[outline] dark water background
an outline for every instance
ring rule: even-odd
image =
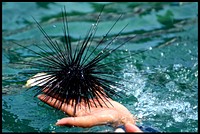
[[[33,44],[36,43],[42,45],[42,35],[37,28],[31,15],[37,20],[51,37],[59,40],[63,34],[61,29],[62,25],[61,12],[61,8],[65,5],[68,13],[70,30],[70,35],[75,43],[78,41],[80,36],[83,37],[94,22],[103,4],[107,5],[103,12],[102,19],[97,33],[94,38],[98,40],[116,20],[122,12],[123,17],[110,35],[116,34],[125,24],[129,23],[128,27],[124,30],[119,41],[123,40],[127,37],[137,35],[134,39],[121,48],[117,53],[109,58],[112,59],[116,56],[120,56],[129,54],[130,57],[125,60],[125,65],[119,65],[122,69],[120,77],[131,80],[132,84],[121,81],[129,91],[123,94],[126,96],[117,100],[124,105],[136,116],[142,121],[137,124],[151,126],[165,132],[198,132],[198,24],[198,4],[193,2],[189,3],[181,2],[163,3],[142,3],[138,2],[106,3],[92,2],[74,3],[40,2],[28,3],[2,2],[2,20],[2,34],[3,38],[2,45],[2,132],[9,132],[98,132],[113,131],[113,129],[107,125],[88,128],[80,128],[74,127],[70,128],[64,127],[58,127],[54,125],[57,120],[66,116],[61,112],[55,111],[50,107],[41,103],[38,99],[33,97],[36,92],[31,90],[25,91],[24,85],[29,76],[20,73],[31,68],[15,63],[20,62],[26,62],[38,58],[34,54],[10,42],[15,41],[21,44],[37,51]],[[138,50],[147,50],[149,51],[132,56],[130,56]]]

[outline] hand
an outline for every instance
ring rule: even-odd
[[[56,123],[56,125],[72,126],[85,127],[90,127],[98,125],[109,124],[109,123],[115,127],[119,125],[123,125],[127,123],[135,124],[135,119],[132,114],[128,111],[128,109],[121,104],[111,99],[106,100],[107,99],[104,100],[106,104],[102,103],[103,107],[92,105],[91,106],[89,110],[88,106],[87,108],[83,102],[77,105],[77,108],[76,113],[74,117],[69,117],[63,118]],[[56,100],[54,97],[43,95],[45,94],[40,94],[38,97],[40,100],[55,108],[60,104],[60,100]],[[74,108],[74,104],[73,107],[71,101],[68,105],[65,103],[62,105],[61,110],[71,116],[73,116]],[[94,101],[98,101],[96,100],[94,99]],[[92,100],[90,100],[91,102],[92,104]],[[105,106],[108,105],[109,107]]]

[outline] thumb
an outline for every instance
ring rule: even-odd
[[[125,124],[126,133],[127,132],[142,132],[137,126],[130,123],[129,123]]]

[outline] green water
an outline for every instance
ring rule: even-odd
[[[122,68],[119,73],[120,77],[132,81],[132,83],[128,83],[124,81],[120,81],[129,91],[123,93],[124,97],[116,100],[124,105],[136,116],[142,121],[137,124],[151,126],[165,132],[198,132],[198,24],[198,3],[191,3],[177,2],[167,3],[142,3],[138,2],[134,3],[131,2],[113,3],[86,2],[82,3],[60,3],[56,2],[52,3],[18,3],[4,2],[2,5],[2,31],[2,93],[2,132],[9,132],[100,132],[113,131],[112,127],[106,125],[89,128],[65,127],[59,127],[54,125],[57,120],[62,118],[66,115],[59,111],[54,111],[54,109],[42,103],[35,97],[33,97],[36,92],[32,90],[25,91],[24,85],[29,76],[21,73],[31,67],[17,64],[19,62],[25,63],[38,57],[34,54],[10,42],[15,41],[36,51],[40,51],[32,44],[36,43],[42,46],[42,41],[43,37],[37,28],[31,16],[38,20],[49,35],[54,38],[59,40],[63,34],[61,29],[62,21],[60,18],[61,12],[61,8],[65,5],[67,10],[69,19],[70,34],[75,44],[81,35],[82,39],[96,19],[96,18],[103,4],[106,4],[98,30],[95,36],[95,40],[97,40],[106,33],[108,28],[114,23],[122,12],[123,16],[110,35],[111,36],[117,33],[125,24],[130,23],[123,32],[119,42],[124,40],[127,36],[137,36],[117,51],[117,52],[107,59],[108,60],[125,55],[131,55],[125,60],[123,65],[116,63],[116,67]],[[139,54],[133,55],[140,50],[149,50]]]

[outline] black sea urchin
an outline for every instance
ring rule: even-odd
[[[68,103],[72,100],[75,105],[74,115],[76,111],[76,107],[82,100],[90,108],[91,105],[89,100],[94,98],[99,99],[106,104],[105,101],[114,96],[117,95],[115,87],[121,87],[121,84],[113,81],[113,79],[120,79],[112,74],[112,70],[109,68],[115,69],[111,63],[121,59],[114,59],[111,61],[104,63],[101,61],[109,56],[119,48],[123,46],[127,42],[133,38],[127,38],[127,39],[113,48],[109,48],[113,43],[120,35],[126,27],[127,25],[122,28],[115,36],[108,41],[105,41],[108,37],[109,34],[120,19],[122,15],[119,16],[119,17],[107,32],[98,42],[96,46],[91,45],[95,36],[103,9],[98,16],[96,23],[92,25],[83,41],[79,41],[75,49],[72,45],[70,37],[67,16],[65,7],[62,13],[63,22],[64,42],[59,44],[58,41],[53,41],[49,35],[45,31],[37,21],[35,20],[39,29],[46,38],[47,42],[44,42],[46,47],[54,53],[49,53],[48,50],[36,45],[42,52],[37,52],[21,45],[19,45],[27,49],[28,49],[40,57],[40,59],[27,64],[40,70],[30,71],[30,73],[44,72],[39,75],[34,76],[37,80],[30,84],[35,85],[41,85],[35,89],[39,92],[35,95],[37,95],[43,92],[47,95],[57,95],[62,102],[57,108],[60,109],[64,102]],[[100,50],[97,48],[104,44],[104,48]],[[99,100],[93,103],[99,103],[98,105],[102,106]],[[44,92],[45,89],[48,89],[48,91]]]

